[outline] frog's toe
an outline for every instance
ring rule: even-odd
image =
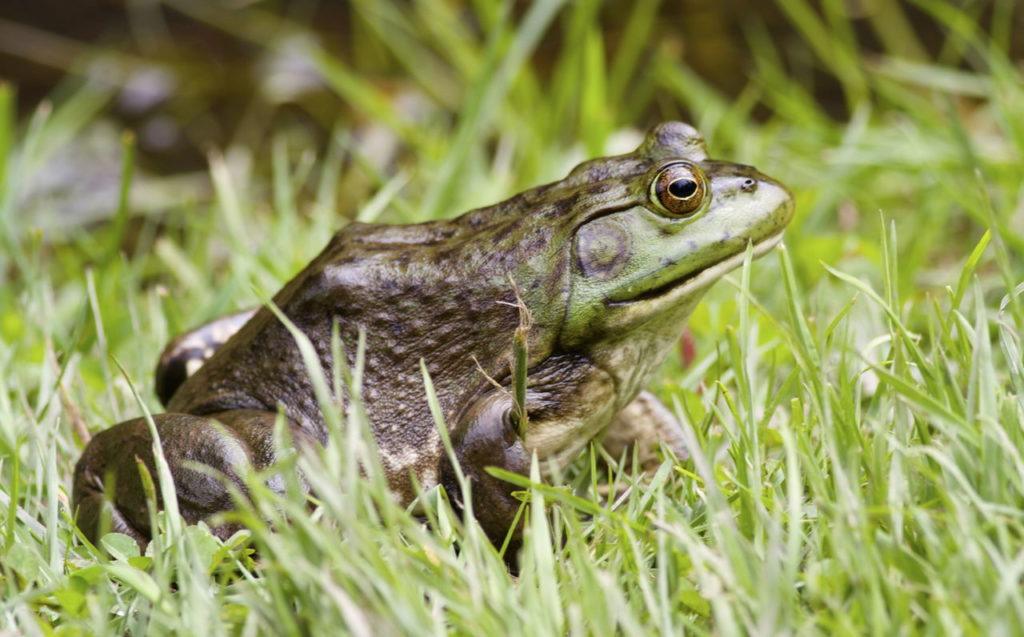
[[[115,505],[105,496],[102,478],[87,468],[76,470],[74,493],[75,508],[77,515],[77,524],[79,528],[89,540],[95,543],[104,531],[120,533],[131,537],[143,550],[150,540],[148,529],[138,529],[119,506]],[[107,515],[107,523],[102,522]]]

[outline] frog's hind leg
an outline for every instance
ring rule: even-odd
[[[248,309],[215,319],[177,337],[166,346],[158,361],[155,373],[157,395],[162,405],[166,406],[182,383],[193,374],[229,339],[255,314],[256,309]]]
[[[275,413],[252,410],[233,410],[207,416],[173,413],[153,416],[173,481],[181,514],[189,524],[206,519],[214,514],[234,508],[228,483],[247,493],[242,478],[248,469],[261,470],[272,464],[279,454],[274,439]],[[77,525],[92,542],[99,539],[105,507],[110,507],[110,530],[127,534],[144,547],[151,538],[150,516],[137,462],[141,459],[155,480],[157,475],[152,450],[152,441],[147,423],[141,418],[119,424],[96,435],[88,445],[75,468],[73,490],[73,510],[77,510]],[[215,535],[225,540],[239,528],[235,524],[224,524],[211,527]],[[292,425],[292,433],[296,444],[304,444],[313,438]],[[195,465],[205,465],[214,471],[204,471]],[[112,493],[104,492],[112,484]]]
[[[664,444],[681,460],[689,456],[683,435],[682,426],[669,409],[649,391],[643,391],[619,413],[605,432],[602,442],[603,447],[612,457],[617,459],[625,457],[628,462],[635,447],[640,467],[649,470],[655,468],[660,462],[658,453],[660,445]]]

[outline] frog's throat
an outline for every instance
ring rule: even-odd
[[[624,299],[609,299],[607,303],[610,307],[636,305],[649,302],[661,305],[671,305],[678,301],[691,297],[707,288],[728,273],[742,265],[746,257],[745,249],[706,268],[635,297]],[[753,245],[752,257],[756,259],[769,252],[779,244],[784,234],[784,229]]]

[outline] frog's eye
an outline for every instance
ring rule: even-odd
[[[654,204],[664,211],[675,216],[688,216],[696,212],[702,207],[708,192],[706,179],[702,171],[696,166],[688,162],[678,162],[664,166],[652,182],[650,196]]]

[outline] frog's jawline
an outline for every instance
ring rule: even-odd
[[[746,255],[745,249],[706,268],[642,293],[630,299],[609,301],[608,306],[619,306],[652,300],[670,293],[677,295],[685,295],[709,286],[723,276],[741,265]],[[764,255],[779,244],[785,232],[781,231],[753,245],[752,258],[757,258]]]

